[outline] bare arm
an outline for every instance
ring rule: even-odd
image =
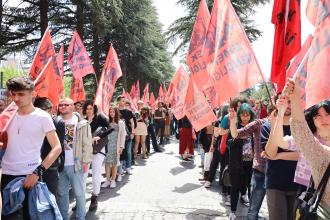
[[[282,153],[278,153],[272,160],[283,160],[294,161],[298,161],[299,157],[299,153],[297,152],[280,152]]]

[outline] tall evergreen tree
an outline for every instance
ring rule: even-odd
[[[174,52],[175,55],[180,51],[184,51],[189,43],[197,13],[200,1],[201,0],[179,0],[176,2],[186,8],[187,14],[183,17],[176,20],[170,25],[169,29],[166,33],[168,42],[175,42],[180,41]],[[248,18],[255,12],[253,9],[256,6],[260,4],[264,4],[270,0],[230,0],[243,25],[248,37],[250,41],[256,40],[262,33],[255,26],[253,21]],[[210,12],[211,12],[214,0],[207,0],[207,4]]]

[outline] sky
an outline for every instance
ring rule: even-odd
[[[250,18],[255,21],[258,29],[262,31],[263,35],[256,41],[251,45],[254,51],[258,61],[261,69],[263,73],[266,77],[268,79],[270,75],[274,34],[274,26],[271,22],[271,18],[273,3],[271,0],[268,4],[255,8],[256,14]],[[163,25],[163,30],[165,31],[173,21],[185,15],[185,9],[180,5],[176,5],[177,0],[153,0],[155,6],[156,6],[160,21]],[[312,34],[314,29],[307,19],[305,14],[305,10],[307,2],[307,0],[301,1],[302,37],[302,44],[309,34]],[[173,64],[177,69],[179,65],[179,56],[175,56],[173,59]],[[175,46],[173,45],[169,45],[169,52],[173,51]]]

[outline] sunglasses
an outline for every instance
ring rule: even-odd
[[[63,107],[67,107],[71,105],[72,104],[59,104],[58,107],[62,108]]]

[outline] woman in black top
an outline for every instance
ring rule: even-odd
[[[103,163],[105,157],[106,151],[106,144],[103,148],[96,151],[93,149],[92,172],[93,191],[91,199],[91,203],[89,209],[91,211],[93,211],[97,209],[97,197],[100,191],[101,183],[101,178]],[[98,109],[96,105],[94,105],[93,101],[87,100],[89,101],[86,101],[83,107],[83,113],[85,117],[85,119],[89,122],[93,136],[93,144],[97,143],[100,139],[102,137],[96,136],[95,137],[95,132],[96,132],[98,128],[103,127],[106,129],[108,128],[109,124],[108,118],[104,115],[102,114],[98,114]]]
[[[253,149],[252,137],[248,137],[245,139],[232,139],[229,150],[229,167],[231,183],[231,210],[230,219],[234,219],[238,201],[239,196],[239,192],[241,192],[241,199],[243,203],[248,203],[248,199],[246,195],[246,192],[249,187],[252,175]],[[239,108],[236,115],[234,110],[230,110],[229,118],[231,126],[235,126],[236,125],[238,129],[243,127],[249,123],[254,120],[255,115],[250,105],[244,102]]]

